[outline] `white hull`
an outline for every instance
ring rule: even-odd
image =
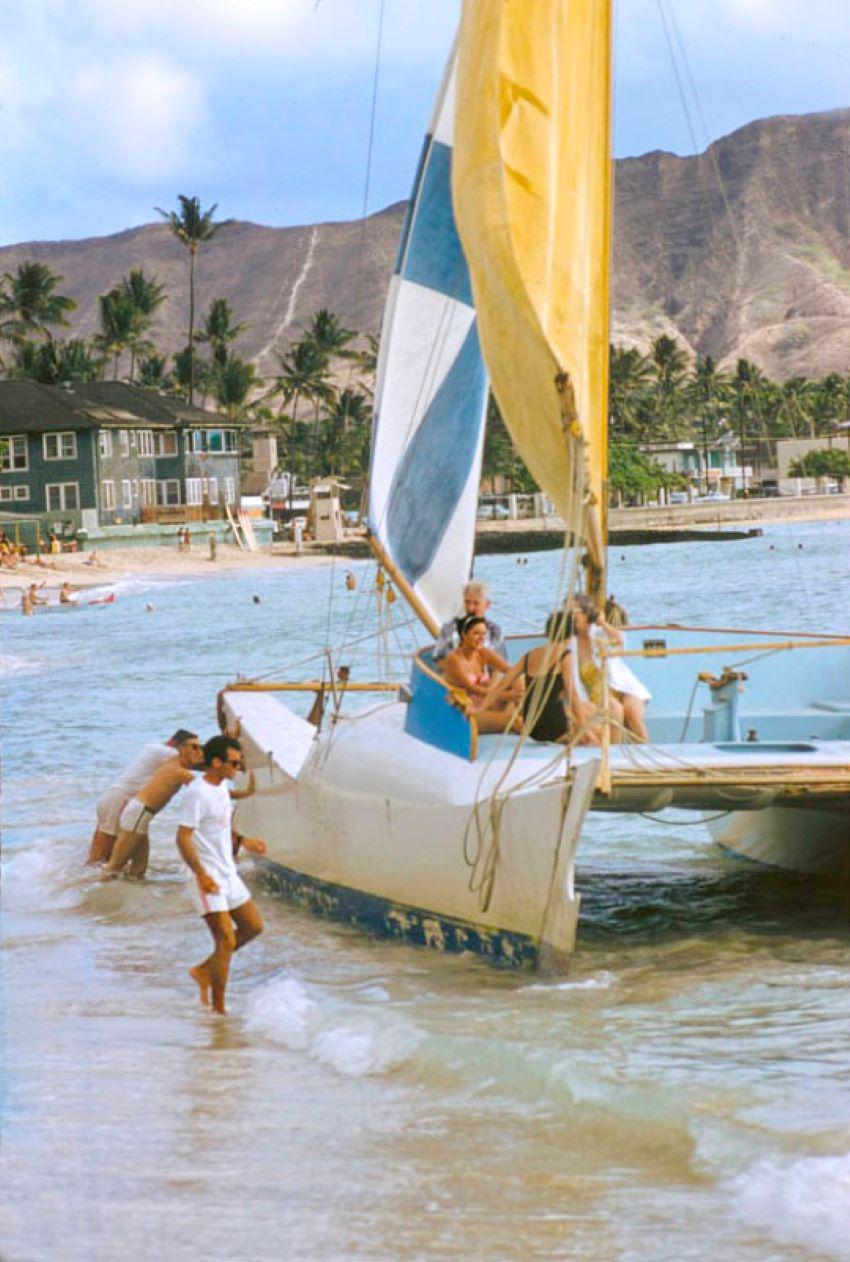
[[[270,696],[235,693],[224,697],[229,719],[240,718],[243,746],[256,778],[257,792],[239,806],[239,828],[265,838],[271,879],[287,893],[324,912],[385,934],[447,949],[471,949],[511,963],[535,962],[541,953],[552,963],[565,963],[574,948],[579,901],[574,888],[575,849],[596,780],[597,762],[589,760],[568,786],[560,773],[541,787],[516,789],[529,773],[527,762],[507,768],[507,756],[483,767],[427,746],[404,732],[404,706],[392,703],[321,736]],[[503,774],[496,845],[489,797]],[[479,893],[488,871],[488,856],[496,865],[490,901]]]
[[[810,810],[785,807],[780,809],[772,807],[760,812],[738,813],[708,824],[713,838],[723,849],[740,858],[802,874],[836,877],[846,879],[850,876],[850,803],[832,810]]]

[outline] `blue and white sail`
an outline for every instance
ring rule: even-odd
[[[468,270],[457,231],[452,205],[451,178],[455,99],[455,59],[453,54],[443,80],[431,126],[424,145],[385,310],[378,366],[370,480],[369,523],[381,550],[404,577],[432,623],[440,625],[461,608],[461,589],[471,569],[488,384],[479,344]]]

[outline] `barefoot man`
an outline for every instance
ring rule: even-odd
[[[203,753],[201,744],[197,737],[190,734],[177,745],[177,755],[164,762],[126,804],[119,817],[117,838],[109,859],[104,867],[104,876],[117,876],[130,862],[130,875],[138,879],[144,876],[149,859],[149,825],[153,817],[166,807],[180,789],[194,781],[193,772],[203,765]]]
[[[190,891],[197,910],[206,922],[213,939],[213,950],[206,960],[188,971],[198,985],[202,1002],[209,1003],[211,998],[214,1011],[224,1014],[226,988],[232,954],[263,931],[259,912],[236,868],[235,857],[240,847],[263,855],[266,845],[261,839],[246,838],[232,830],[233,807],[227,785],[242,767],[241,744],[233,737],[224,735],[211,738],[203,747],[205,774],[188,787],[184,797],[177,834],[177,846],[190,871]]]

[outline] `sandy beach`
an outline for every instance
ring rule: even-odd
[[[206,547],[197,547],[187,552],[161,546],[112,549],[97,554],[97,563],[91,564],[92,553],[47,555],[41,558],[41,564],[31,561],[20,563],[15,570],[0,569],[0,590],[19,590],[33,582],[43,584],[46,589],[58,589],[66,580],[75,589],[108,586],[128,578],[173,578],[208,577],[231,571],[243,573],[254,570],[291,570],[332,564],[334,559],[320,552],[306,552],[296,556],[293,546],[288,552],[285,545],[275,545],[273,550],[266,549],[253,553],[243,551],[234,545],[219,544],[213,562]]]

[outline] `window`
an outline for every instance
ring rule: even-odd
[[[176,431],[165,431],[154,434],[154,448],[156,456],[175,456],[178,452]]]
[[[207,481],[208,485],[205,489],[211,506],[219,504],[218,483],[217,477],[210,477]]]
[[[168,479],[157,482],[157,503],[163,506],[176,506],[180,504],[180,484],[178,479]]]
[[[27,439],[23,436],[11,436],[2,443],[2,471],[28,471]]]
[[[139,455],[154,455],[154,437],[152,431],[140,430],[138,433],[138,451]]]
[[[47,484],[46,489],[47,511],[67,511],[79,509],[79,485],[75,483],[63,483],[61,484]]]
[[[236,480],[232,477],[224,477],[223,482],[224,502],[227,504],[234,504],[236,497]]]
[[[236,431],[231,430],[211,429],[209,430],[194,430],[189,432],[189,450],[196,453],[209,453],[214,454],[233,453],[237,451]]]
[[[98,438],[99,450],[100,457],[111,457],[113,453],[113,441],[112,432],[105,430],[100,430]]]
[[[115,509],[115,488],[114,481],[105,479],[102,483],[102,508],[107,511]]]
[[[73,432],[61,432],[59,433],[43,435],[43,452],[45,460],[64,460],[75,459],[77,455],[77,435]]]
[[[138,479],[132,479],[132,494],[135,499],[138,499],[140,494],[140,487]]]
[[[146,507],[151,507],[156,505],[157,501],[157,485],[155,479],[141,479],[141,504]]]
[[[120,455],[125,457],[129,455],[129,434],[127,430],[120,430],[118,433]]]
[[[122,504],[125,509],[132,509],[133,503],[133,499],[132,484],[130,480],[122,480]]]
[[[30,489],[28,485],[20,485],[13,485],[0,486],[0,501],[7,502],[14,500],[19,501],[30,499]]]
[[[200,478],[187,478],[185,483],[186,487],[186,504],[190,506],[199,506],[202,502],[202,487]]]
[[[129,444],[131,448],[136,448],[137,444],[137,436],[135,431],[129,431]]]

